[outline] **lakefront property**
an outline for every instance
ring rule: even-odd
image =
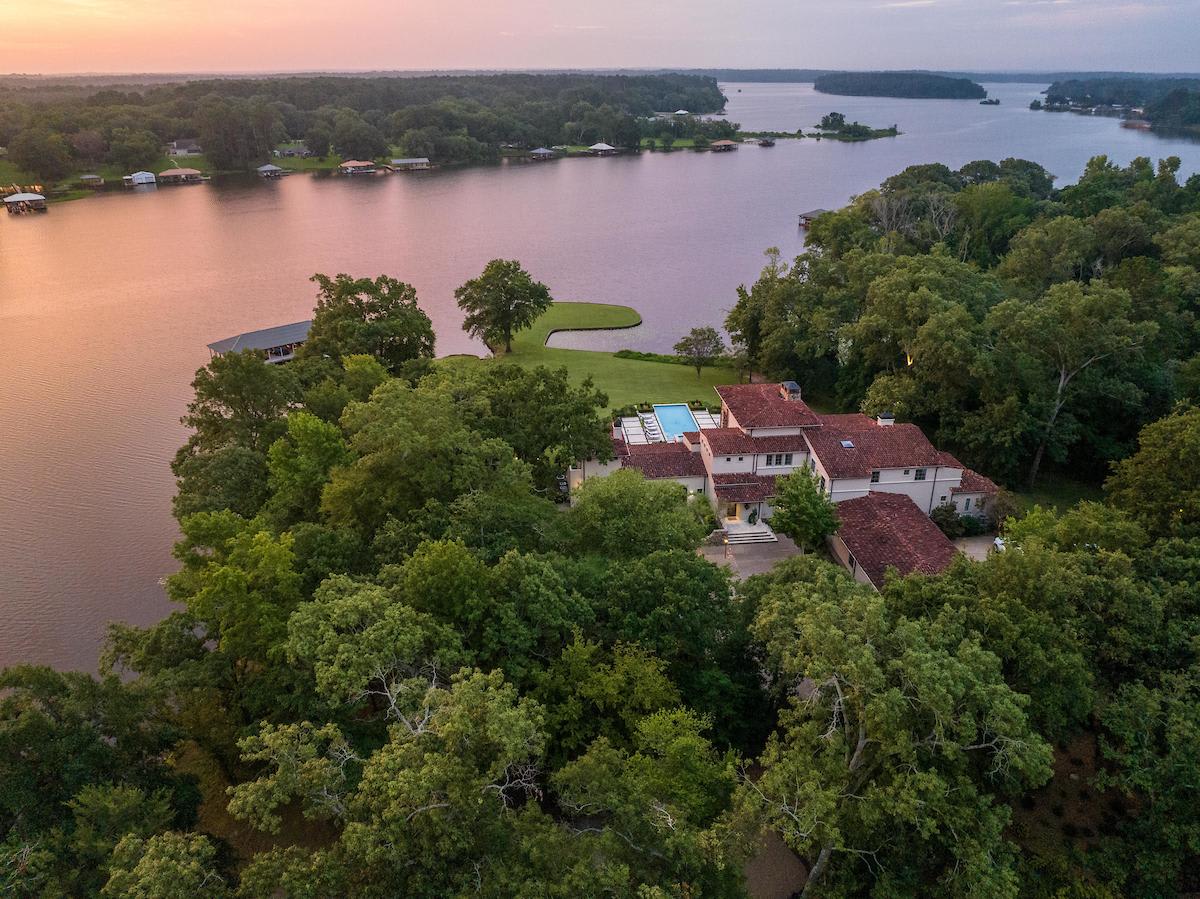
[[[999,488],[932,444],[916,425],[897,423],[890,414],[872,418],[862,414],[818,415],[803,401],[799,385],[790,381],[781,383],[724,385],[715,388],[722,404],[719,417],[680,405],[655,406],[653,412],[614,421],[612,437],[615,460],[602,463],[592,459],[569,471],[572,489],[592,477],[604,476],[622,468],[638,469],[647,479],[679,481],[693,496],[704,496],[714,507],[719,525],[730,543],[765,542],[777,539],[769,525],[777,479],[798,469],[812,470],[823,493],[856,513],[851,520],[887,521],[891,533],[916,535],[903,556],[887,560],[903,572],[944,566],[950,544],[928,517],[938,506],[951,505],[962,515],[985,516]],[[854,526],[839,533],[830,549],[858,578],[878,585],[882,568],[859,565],[853,546],[879,542],[860,538]]]

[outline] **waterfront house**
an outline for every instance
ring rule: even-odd
[[[432,169],[431,161],[425,157],[415,157],[413,158],[407,158],[391,159],[391,167],[396,171],[422,171]]]
[[[730,152],[738,149],[738,144],[732,140],[724,139],[710,143],[710,150],[713,152]]]
[[[999,489],[992,481],[968,469],[953,456],[935,448],[916,425],[897,423],[891,414],[871,418],[862,414],[818,415],[802,399],[800,387],[792,382],[726,385],[715,388],[722,404],[719,417],[674,403],[613,422],[614,462],[601,464],[591,459],[567,473],[572,489],[590,477],[603,476],[621,467],[638,468],[647,478],[675,480],[708,499],[731,542],[770,541],[776,539],[769,526],[778,478],[799,469],[808,469],[825,495],[837,504],[879,493],[904,496],[924,517],[941,505],[952,505],[962,514],[986,517]]]
[[[373,174],[377,171],[374,161],[348,160],[341,163],[338,167],[339,173],[347,175],[356,175]]]
[[[158,182],[165,184],[180,184],[199,183],[206,180],[200,171],[192,168],[180,167],[166,170],[158,174]]]
[[[202,148],[196,139],[192,138],[181,138],[168,143],[166,149],[166,155],[173,157],[183,157],[196,156],[202,154]]]
[[[157,179],[154,173],[146,171],[139,171],[123,177],[123,180],[126,186],[139,186],[152,185],[156,184]]]
[[[257,167],[256,171],[259,176],[263,178],[278,178],[286,174],[286,170],[279,166],[269,163]]]
[[[799,215],[799,226],[804,229],[810,228],[817,218],[827,213],[829,210],[821,209],[816,209]]]
[[[618,151],[615,147],[603,142],[599,142],[589,147],[588,152],[593,156],[609,156],[616,155]]]
[[[45,195],[29,192],[18,192],[5,197],[3,201],[7,212],[14,215],[32,212],[46,212],[48,207]]]
[[[90,189],[98,189],[104,185],[104,179],[100,176],[96,174],[85,174],[80,177],[80,182],[83,187]]]
[[[554,150],[544,147],[540,147],[530,151],[529,156],[536,161],[547,161],[555,158],[556,154]]]
[[[208,348],[213,356],[248,350],[260,351],[265,353],[267,363],[277,364],[289,361],[295,356],[295,352],[306,340],[312,324],[311,320],[298,322],[240,334],[209,344]]]

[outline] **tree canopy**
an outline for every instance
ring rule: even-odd
[[[1021,473],[1042,457],[1095,472],[1114,460],[1106,499],[1055,509],[1032,505],[1003,524],[1007,548],[980,561],[959,558],[940,574],[893,577],[876,593],[818,552],[837,512],[804,471],[778,481],[774,525],[814,550],[744,580],[697,551],[713,525],[708,502],[674,482],[622,469],[562,496],[557,478],[577,461],[613,458],[606,397],[562,370],[432,359],[432,333],[410,287],[396,279],[323,278],[312,343],[294,361],[275,367],[254,353],[216,357],[196,375],[187,442],[175,460],[178,569],[164,578],[174,611],[152,626],[113,625],[96,675],[17,666],[0,674],[0,892],[16,895],[324,897],[359,896],[744,897],[746,861],[768,841],[805,871],[788,887],[807,896],[1169,896],[1196,890],[1200,837],[1196,782],[1200,553],[1195,510],[1196,407],[1174,402],[1195,357],[1195,189],[1177,184],[1171,166],[1093,164],[1079,185],[1057,192],[1038,166],[1012,161],[909,168],[847,208],[814,222],[810,252],[788,265],[771,252],[759,282],[741,292],[729,329],[757,371],[792,375],[847,408],[896,410],[996,472]]]
[[[512,334],[529,327],[553,302],[548,287],[532,278],[516,260],[495,259],[488,263],[480,276],[467,282],[454,292],[459,307],[465,314],[463,326],[466,331],[492,348],[498,347],[502,341],[505,353],[512,352]]]

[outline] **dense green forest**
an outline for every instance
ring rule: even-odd
[[[1091,160],[1078,183],[1055,191],[1049,174],[1034,163],[1017,160],[972,163],[955,172],[937,163],[909,168],[839,211],[820,217],[809,231],[808,251],[790,265],[773,254],[759,282],[743,292],[728,321],[729,331],[743,342],[757,370],[795,379],[813,394],[831,396],[840,407],[894,412],[920,424],[938,444],[954,449],[969,464],[1009,484],[1032,483],[1042,462],[1052,461],[1090,479],[1102,480],[1109,462],[1129,454],[1142,426],[1167,413],[1180,398],[1196,401],[1200,368],[1200,176],[1178,183],[1179,159],[1169,158],[1155,168],[1144,157],[1121,169],[1101,156]]]
[[[319,277],[313,329],[296,362],[268,367],[254,352],[217,357],[197,373],[185,421],[190,436],[175,458],[178,570],[165,580],[177,610],[156,626],[113,625],[96,676],[23,666],[0,673],[0,893],[24,897],[621,897],[653,899],[745,896],[742,867],[769,833],[795,851],[810,872],[804,896],[1114,898],[1200,890],[1200,464],[1196,306],[1200,291],[1200,178],[1179,186],[1173,162],[1116,167],[1098,157],[1078,184],[1056,191],[1042,168],[1022,161],[911,168],[813,226],[810,252],[788,268],[777,259],[740,299],[729,326],[761,368],[840,395],[843,408],[891,408],[953,439],[997,470],[1026,469],[1037,449],[1099,474],[1112,458],[1104,499],[1057,512],[1036,508],[1006,524],[1007,551],[930,576],[895,578],[878,594],[813,553],[741,582],[695,552],[713,523],[706,505],[629,470],[585,482],[572,506],[557,504],[557,475],[574,460],[611,454],[606,396],[558,371],[501,364],[466,368],[436,361],[433,328],[412,287],[392,278]]]
[[[1055,81],[1046,92],[1045,108],[1055,111],[1075,106],[1090,110],[1105,107],[1144,109],[1144,118],[1152,123],[1156,130],[1189,130],[1200,127],[1200,78],[1129,78],[1113,78]]]
[[[266,161],[275,147],[285,140],[301,141],[318,157],[334,151],[345,157],[370,159],[387,155],[392,147],[405,156],[427,156],[443,161],[481,161],[498,157],[502,143],[525,146],[589,144],[603,139],[617,146],[638,147],[642,134],[642,119],[657,112],[686,108],[696,113],[719,112],[725,101],[714,79],[685,75],[511,75],[492,76],[239,78],[96,89],[76,84],[0,87],[0,146],[7,146],[10,162],[50,182],[105,162],[132,171],[158,160],[165,142],[179,138],[198,139],[210,164],[220,170],[245,169]]]
[[[986,90],[976,83],[965,78],[953,78],[941,75],[901,72],[867,72],[855,73],[847,72],[819,76],[814,80],[814,87],[818,92],[840,95],[943,99],[980,99],[987,96]]]

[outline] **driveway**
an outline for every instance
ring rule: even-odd
[[[800,554],[792,539],[777,534],[778,540],[774,542],[762,543],[736,544],[728,546],[702,546],[700,552],[711,562],[729,567],[737,579],[742,579],[769,571],[780,561]]]
[[[954,543],[958,550],[971,559],[978,561],[984,561],[993,547],[994,535],[985,536],[967,537],[956,539]]]

